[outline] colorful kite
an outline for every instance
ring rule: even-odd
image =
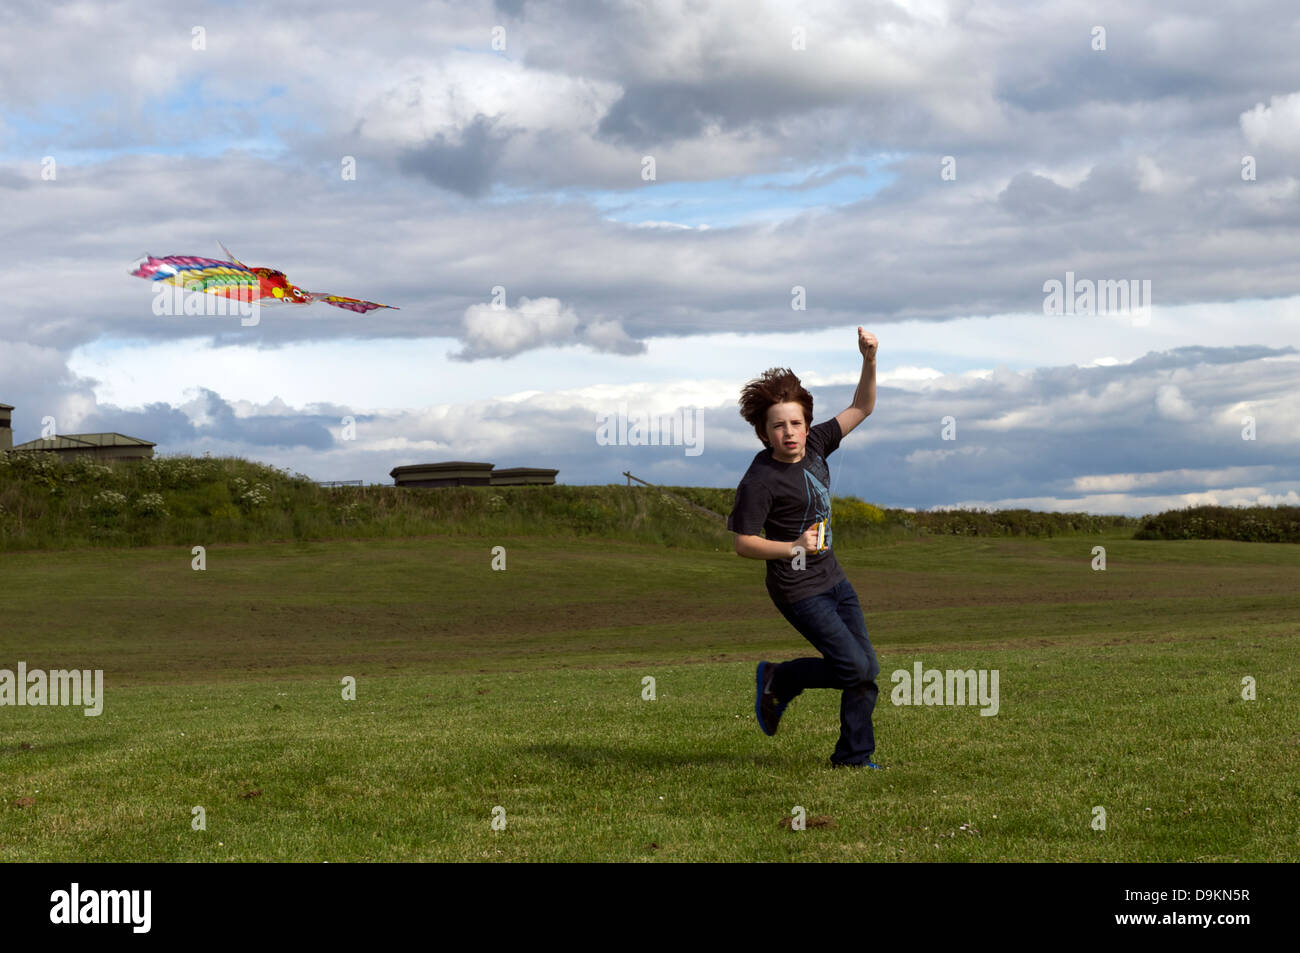
[[[220,260],[191,256],[170,256],[159,258],[149,255],[129,274],[142,278],[170,283],[191,291],[199,291],[241,301],[267,300],[296,304],[310,304],[315,301],[321,301],[336,307],[359,313],[385,308],[398,309],[393,306],[332,294],[305,291],[289,282],[284,272],[268,268],[247,266],[238,260],[222,245],[222,250],[230,260]]]

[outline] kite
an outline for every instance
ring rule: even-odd
[[[191,291],[199,291],[241,301],[277,301],[292,304],[309,304],[320,301],[339,308],[362,314],[373,310],[397,307],[359,299],[331,294],[305,291],[290,282],[282,271],[263,267],[250,267],[239,261],[222,245],[222,249],[229,261],[192,256],[170,256],[159,258],[147,254],[130,275],[156,281],[166,282]]]

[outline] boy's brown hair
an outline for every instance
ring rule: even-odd
[[[788,368],[770,368],[760,377],[750,381],[743,388],[739,402],[741,416],[754,427],[756,433],[765,446],[770,446],[766,436],[766,422],[768,409],[775,404],[790,402],[799,403],[804,411],[804,421],[806,429],[810,429],[813,416],[813,396],[801,384],[798,377]]]

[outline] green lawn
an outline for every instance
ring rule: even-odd
[[[825,764],[838,732],[838,693],[810,690],[791,705],[775,739],[760,734],[753,717],[753,663],[811,653],[766,598],[762,564],[731,554],[579,540],[438,538],[210,546],[206,572],[193,572],[188,547],[5,554],[5,601],[0,623],[0,668],[103,668],[106,698],[99,718],[68,708],[0,707],[0,852],[2,860],[1295,860],[1300,847],[1300,547],[1213,541],[1153,542],[1118,538],[1039,539],[919,538],[838,553],[860,596],[882,667],[875,723],[883,771],[833,771]],[[890,673],[920,660],[926,668],[998,669],[1001,709],[893,706]],[[831,824],[794,832],[781,825],[796,805]],[[1092,546],[1107,547],[1107,571],[1091,570]],[[491,571],[494,545],[507,547],[507,571]],[[342,677],[356,678],[357,700],[342,700]],[[1256,679],[1258,698],[1242,700],[1242,677]],[[207,830],[191,830],[193,807],[206,811]],[[655,678],[656,700],[642,700],[644,677]],[[1106,830],[1092,829],[1095,806],[1106,809]],[[492,830],[493,808],[504,809],[505,829]]]

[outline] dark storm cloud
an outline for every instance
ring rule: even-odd
[[[1034,220],[1061,214],[1082,215],[1141,200],[1138,176],[1135,167],[1111,162],[1094,166],[1083,181],[1075,188],[1063,187],[1040,175],[1024,172],[1015,175],[998,197],[1002,207],[1021,219]]]
[[[821,98],[813,91],[785,81],[780,77],[757,75],[719,77],[708,83],[688,83],[669,81],[645,83],[628,87],[596,127],[600,136],[638,147],[645,147],[698,136],[714,123],[724,130],[743,128],[755,122],[817,107]]]
[[[152,441],[160,445],[160,452],[176,452],[177,448],[195,444],[204,438],[256,447],[301,448],[320,451],[333,447],[334,438],[322,421],[328,421],[336,425],[338,418],[333,416],[301,415],[276,416],[260,415],[237,417],[232,406],[217,393],[206,388],[200,388],[203,409],[209,422],[197,424],[184,411],[165,403],[152,403],[139,410],[122,409],[103,404],[87,416],[79,428],[79,432],[116,432]]]
[[[493,0],[494,9],[511,17],[520,18],[523,16],[526,0]]]
[[[405,153],[399,162],[403,170],[420,175],[442,188],[470,197],[480,196],[493,184],[495,171],[511,135],[511,131],[497,131],[497,120],[480,114],[461,130],[455,141],[441,132],[422,145]]]
[[[923,508],[960,501],[1001,501],[1019,498],[1070,500],[1086,496],[1076,482],[1116,474],[1169,474],[1153,482],[1153,491],[1170,502],[1174,496],[1243,485],[1259,485],[1278,496],[1300,489],[1295,477],[1300,470],[1300,411],[1286,406],[1294,392],[1295,362],[1265,363],[1263,359],[1297,354],[1296,348],[1180,348],[1112,367],[1044,367],[1026,375],[998,374],[951,391],[880,386],[876,411],[863,426],[872,436],[869,446],[847,440],[836,464],[837,495],[853,493],[877,502]],[[1274,432],[1266,444],[1241,439],[1241,413],[1231,409],[1245,403]],[[955,418],[956,440],[944,441],[942,417]],[[1143,508],[1119,501],[1109,511],[1139,513]],[[1188,407],[1187,415],[1174,412],[1169,398]]]
[[[87,433],[114,432],[150,441],[165,447],[187,442],[198,437],[198,432],[184,412],[164,402],[154,402],[136,410],[124,410],[108,405],[100,405],[78,425],[77,432]]]
[[[1300,409],[1293,405],[1296,348],[1188,348],[1149,354],[1131,364],[1093,367],[1054,366],[1020,374],[999,369],[986,378],[946,379],[941,386],[879,386],[875,411],[831,459],[834,492],[892,506],[926,508],[961,501],[979,505],[1029,499],[1034,507],[1137,514],[1182,505],[1189,494],[1218,493],[1221,499],[1285,499],[1296,491],[1300,455]],[[734,486],[759,448],[731,401],[703,408],[702,455],[685,456],[681,447],[597,447],[591,442],[593,401],[542,394],[528,399],[474,401],[434,416],[417,411],[369,415],[365,430],[381,439],[400,435],[409,448],[386,451],[358,449],[308,457],[271,446],[259,457],[327,479],[364,479],[383,483],[392,466],[445,458],[449,451],[506,466],[555,466],[566,483],[608,483],[612,474],[629,468],[650,481],[683,485]],[[813,387],[819,423],[849,404],[852,386]],[[1242,441],[1239,405],[1250,404],[1259,422],[1260,440]],[[241,420],[203,432],[243,441]],[[942,439],[945,416],[955,419],[955,440]],[[204,395],[210,408],[223,406],[215,394]],[[319,406],[299,418],[314,425]]]
[[[1243,345],[1234,347],[1219,347],[1185,346],[1166,352],[1148,354],[1127,364],[1104,369],[1109,373],[1116,376],[1200,365],[1220,365],[1243,364],[1264,358],[1296,353],[1296,348],[1272,348],[1261,346]]]
[[[0,188],[17,190],[30,188],[33,183],[31,180],[13,171],[5,169],[0,169]]]

